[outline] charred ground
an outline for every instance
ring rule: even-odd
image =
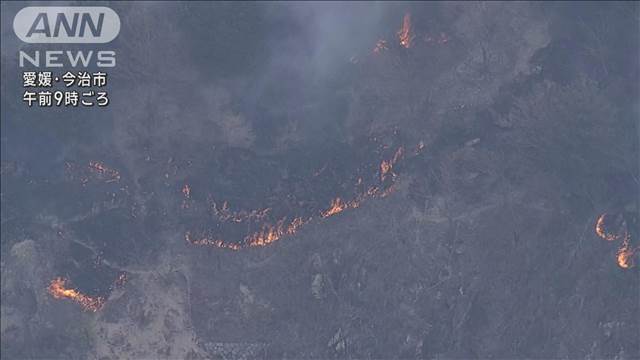
[[[367,8],[362,5],[217,5],[165,3],[112,6],[124,21],[118,44],[120,66],[113,72],[114,104],[108,112],[49,113],[25,110],[14,92],[15,59],[2,42],[2,352],[9,358],[634,358],[640,357],[638,267],[621,268],[616,257],[627,234],[630,250],[638,248],[638,4],[408,3]],[[604,215],[603,230],[617,234],[613,242],[600,238],[595,226]],[[99,302],[81,301],[51,284],[63,285]],[[3,39],[11,35],[5,28],[14,7],[3,2]],[[165,13],[175,14],[174,22],[158,23]],[[150,29],[174,29],[160,37]]]

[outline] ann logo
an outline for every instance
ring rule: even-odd
[[[100,36],[104,20],[105,13],[98,13],[97,25],[89,12],[81,13],[74,13],[71,22],[63,11],[56,14],[55,22],[53,24],[53,35],[47,12],[41,12],[36,17],[31,27],[25,36],[29,38],[36,34],[41,34],[47,38],[60,36],[60,30],[64,29],[66,37],[84,37],[86,30],[89,29],[94,37]]]
[[[105,7],[51,7],[26,7],[19,11],[14,18],[14,30],[16,34],[22,41],[30,43],[106,43],[111,41],[118,35],[120,28],[120,18],[112,9]]]

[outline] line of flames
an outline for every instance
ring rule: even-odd
[[[232,243],[219,238],[206,235],[196,237],[190,232],[186,232],[185,240],[192,245],[209,246],[232,250],[239,250],[250,247],[258,247],[267,246],[281,239],[282,237],[295,234],[302,226],[310,222],[315,217],[296,217],[291,220],[284,218],[274,223],[264,223],[259,230],[244,237],[241,243]],[[399,147],[391,159],[382,161],[380,168],[380,178],[382,183],[391,175],[391,185],[385,189],[377,186],[371,186],[363,193],[349,200],[345,200],[339,197],[332,200],[330,206],[325,210],[319,213],[319,218],[327,218],[338,214],[348,209],[354,209],[360,207],[361,203],[369,198],[379,197],[384,198],[393,192],[396,175],[393,171],[393,167],[404,157],[404,147]],[[249,220],[263,219],[270,209],[235,212],[231,212],[227,202],[223,203],[222,208],[218,208],[214,202],[213,209],[216,216],[220,219],[226,221],[243,222]]]
[[[410,48],[413,40],[415,36],[412,31],[411,26],[411,13],[407,13],[403,16],[402,27],[397,33],[398,38],[401,46],[405,48]]]
[[[618,239],[619,235],[612,233],[606,231],[605,225],[607,217],[606,213],[599,216],[596,222],[595,231],[598,236],[605,240],[610,241],[614,241]]]
[[[207,246],[211,246],[224,249],[235,250],[240,250],[249,247],[257,247],[266,246],[278,240],[284,236],[296,233],[299,228],[311,220],[311,218],[305,220],[298,216],[288,223],[286,218],[282,219],[274,224],[264,223],[259,231],[252,233],[246,236],[241,243],[231,243],[219,238],[210,237],[206,235],[196,239],[193,236],[190,231],[185,234],[185,240],[192,245]]]
[[[246,235],[241,243],[230,243],[220,239],[207,236],[196,238],[189,231],[185,235],[185,240],[192,245],[209,246],[232,250],[239,250],[250,247],[261,247],[270,245],[285,236],[293,235],[304,225],[310,222],[313,218],[296,217],[289,221],[285,217],[274,224],[264,222],[259,231]],[[404,156],[404,147],[399,147],[391,159],[382,161],[380,167],[380,180],[382,184],[391,175],[391,185],[385,189],[375,186],[371,186],[363,193],[350,200],[344,200],[339,197],[333,199],[328,209],[320,212],[319,217],[326,218],[339,214],[345,210],[358,208],[367,198],[378,197],[385,197],[393,192],[396,174],[393,170],[394,165]],[[70,281],[62,277],[57,277],[51,281],[48,287],[49,294],[56,299],[68,299],[78,304],[86,311],[96,312],[104,307],[106,300],[100,296],[94,297],[84,294],[70,286]],[[225,201],[220,209],[213,201],[212,210],[219,220],[224,221],[242,222],[249,220],[261,220],[268,216],[271,208],[249,211],[231,211],[227,202]],[[120,181],[120,175],[118,171],[107,166],[103,162],[89,161],[89,170],[107,178],[107,182]],[[191,198],[191,188],[187,183],[180,189],[184,197],[183,208],[188,208],[188,202]],[[112,288],[123,286],[128,277],[124,273],[119,275],[112,286]],[[425,146],[420,143],[417,153]],[[361,178],[358,184],[362,183]]]

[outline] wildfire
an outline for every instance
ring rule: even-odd
[[[607,218],[607,214],[606,213],[599,216],[596,223],[595,230],[596,234],[603,239],[608,241],[612,241],[617,240],[618,236],[617,235],[612,233],[608,233],[605,229],[605,222]]]
[[[332,201],[330,208],[320,214],[324,218],[337,214],[349,208],[355,208],[359,206],[359,203],[356,201],[345,202],[339,197]]]
[[[635,249],[631,248],[628,244],[623,244],[623,246],[618,250],[617,255],[617,259],[618,265],[622,268],[627,269],[631,268],[635,265],[634,262],[633,257],[635,253]]]
[[[234,250],[240,250],[249,247],[253,247],[266,246],[278,240],[284,236],[294,234],[303,225],[312,219],[304,220],[300,217],[293,219],[290,223],[286,223],[286,219],[282,219],[274,225],[270,224],[263,224],[261,230],[248,235],[244,238],[242,243],[230,243],[223,240],[209,237],[203,237],[199,239],[193,239],[190,232],[185,233],[185,239],[189,244],[204,246],[212,246],[225,249]]]
[[[622,246],[618,249],[617,254],[617,261],[619,266],[624,269],[628,269],[634,267],[635,263],[634,258],[635,253],[638,248],[633,248],[630,243],[631,237],[625,228],[625,234],[623,238]]]
[[[225,249],[235,250],[239,250],[243,247],[240,244],[228,243],[221,239],[212,238],[205,236],[198,239],[193,239],[191,233],[187,232],[185,235],[185,240],[189,243],[193,245],[204,246],[212,246]]]
[[[104,181],[108,183],[112,182],[116,182],[120,180],[120,175],[118,171],[107,166],[103,163],[98,161],[89,161],[88,165],[79,166],[73,162],[66,161],[64,165],[65,167],[65,174],[69,180],[79,180],[84,187],[92,180],[97,180]]]
[[[380,178],[382,182],[387,175],[387,174],[391,172],[391,167],[392,167],[391,163],[383,160],[380,166]]]
[[[91,297],[81,293],[75,289],[67,288],[69,280],[59,277],[52,280],[48,288],[48,291],[50,295],[57,299],[69,299],[81,305],[85,311],[89,311],[96,312],[104,306],[105,300],[101,297]]]
[[[406,48],[410,48],[413,40],[415,36],[412,31],[411,26],[411,17],[410,13],[406,13],[403,18],[402,25],[401,29],[397,33],[398,38],[402,47]]]
[[[616,241],[622,238],[622,244],[617,252],[616,259],[619,266],[624,269],[632,268],[635,264],[634,260],[634,256],[638,248],[634,248],[631,244],[631,236],[628,230],[626,222],[624,218],[619,224],[618,232],[614,233],[608,231],[610,227],[609,215],[605,213],[599,216],[596,222],[595,231],[598,236],[607,241]]]
[[[108,167],[104,164],[100,162],[96,161],[89,161],[89,169],[94,172],[95,172],[101,176],[106,178],[106,182],[112,182],[120,180],[120,175],[118,171],[114,169]]]
[[[404,152],[404,148],[400,146],[394,155],[392,159],[388,160],[383,160],[380,165],[380,182],[384,182],[387,176],[391,175],[392,179],[395,179],[396,175],[393,171],[393,167],[402,157]]]
[[[250,235],[245,238],[245,243],[252,247],[261,246],[266,246],[278,240],[284,236],[293,234],[303,225],[311,219],[304,221],[301,217],[296,218],[288,224],[286,224],[285,219],[280,220],[275,226],[273,225],[265,224],[260,231]]]
[[[186,232],[185,241],[193,245],[204,246],[211,246],[224,249],[239,250],[250,247],[260,247],[269,245],[284,237],[295,234],[300,228],[314,219],[318,214],[320,218],[328,218],[349,209],[356,209],[368,198],[385,197],[393,192],[396,175],[393,171],[394,166],[404,157],[404,147],[399,147],[391,158],[383,160],[380,165],[380,184],[369,186],[367,190],[359,193],[349,200],[338,197],[332,200],[328,209],[320,211],[317,215],[309,216],[284,217],[274,223],[265,221],[270,215],[271,208],[248,211],[232,211],[225,200],[220,207],[210,198],[213,215],[221,222],[247,223],[247,227],[262,222],[259,226],[259,230],[248,234],[239,242],[228,242],[219,237],[206,233],[200,236],[195,236],[190,232]],[[357,186],[363,185],[363,180],[360,176],[357,182]],[[320,171],[316,172],[314,176],[325,170],[326,164]]]

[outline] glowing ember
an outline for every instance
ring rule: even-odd
[[[188,209],[189,207],[189,202],[190,198],[191,190],[190,186],[187,184],[185,184],[181,190],[184,196],[184,197],[181,208],[182,207],[184,209]]]
[[[242,243],[228,243],[221,239],[217,239],[209,237],[203,237],[199,239],[192,239],[190,231],[185,234],[185,239],[189,244],[204,246],[212,246],[225,249],[234,250],[238,250],[249,247],[255,247],[266,246],[274,242],[287,235],[292,235],[303,225],[311,219],[305,220],[299,217],[288,223],[283,219],[279,221],[274,225],[270,224],[263,224],[261,230],[257,232],[248,235],[244,238]]]
[[[634,260],[634,256],[637,249],[635,249],[630,245],[631,237],[625,228],[625,234],[623,238],[623,243],[617,252],[617,261],[619,266],[624,269],[628,269],[634,267],[635,263]]]
[[[191,233],[187,232],[185,235],[185,240],[189,243],[193,245],[204,246],[213,246],[219,248],[234,250],[239,250],[243,247],[241,245],[232,243],[226,243],[225,240],[212,238],[205,236],[198,239],[193,239]]]
[[[633,257],[635,253],[635,249],[631,248],[628,244],[623,244],[623,246],[618,250],[617,255],[617,259],[618,265],[622,268],[627,269],[631,268],[635,265],[634,262]]]
[[[118,171],[114,169],[108,167],[104,164],[100,162],[96,161],[89,161],[89,169],[94,172],[105,178],[106,178],[106,182],[112,182],[120,180],[120,175]]]
[[[390,175],[394,181],[396,174],[392,171],[393,167],[402,157],[404,152],[404,148],[400,146],[394,155],[392,159],[388,160],[382,160],[380,167],[380,182],[384,182],[386,178]]]
[[[386,176],[391,170],[391,163],[383,160],[380,166],[380,178],[382,182]]]
[[[68,281],[63,278],[59,277],[53,280],[52,280],[48,288],[48,291],[50,295],[57,299],[69,299],[81,305],[84,310],[95,312],[99,310],[103,307],[105,302],[102,297],[95,297],[95,298],[85,295],[74,289],[68,288]]]
[[[387,41],[382,39],[378,40],[373,50],[374,53],[380,53],[383,51],[388,50],[388,48]]]
[[[262,230],[256,233],[250,235],[245,238],[245,243],[252,247],[259,246],[266,246],[278,240],[284,236],[293,234],[305,223],[311,219],[305,221],[301,218],[297,217],[289,224],[285,224],[285,219],[281,220],[275,225],[264,224]]]
[[[355,208],[359,206],[358,201],[345,202],[339,197],[332,201],[331,206],[329,209],[321,213],[321,216],[325,218],[339,213],[349,208]]]
[[[612,233],[607,232],[605,228],[605,222],[607,218],[607,214],[603,214],[598,217],[596,224],[595,229],[596,234],[603,239],[609,241],[613,241],[618,239],[617,235]]]
[[[222,207],[218,208],[218,206],[215,201],[211,201],[212,205],[211,206],[213,213],[218,219],[223,222],[230,221],[234,222],[239,223],[247,221],[256,221],[264,219],[268,215],[271,210],[270,208],[259,209],[248,211],[231,211],[228,202],[223,202]]]
[[[405,48],[410,48],[413,40],[415,36],[412,32],[411,25],[411,17],[410,13],[406,13],[403,18],[402,27],[397,33],[398,38],[401,46]]]
[[[127,275],[128,274],[123,272],[123,273],[120,274],[111,287],[113,289],[118,288],[122,288],[126,283],[128,279]]]
[[[640,247],[634,248],[631,244],[631,236],[628,230],[626,221],[619,216],[616,222],[618,228],[616,233],[611,232],[610,229],[612,225],[608,214],[602,214],[597,218],[595,229],[596,234],[603,239],[609,241],[616,241],[622,238],[622,244],[617,252],[616,258],[619,266],[624,269],[628,269],[634,267],[635,263],[634,260],[634,256],[636,252]]]

